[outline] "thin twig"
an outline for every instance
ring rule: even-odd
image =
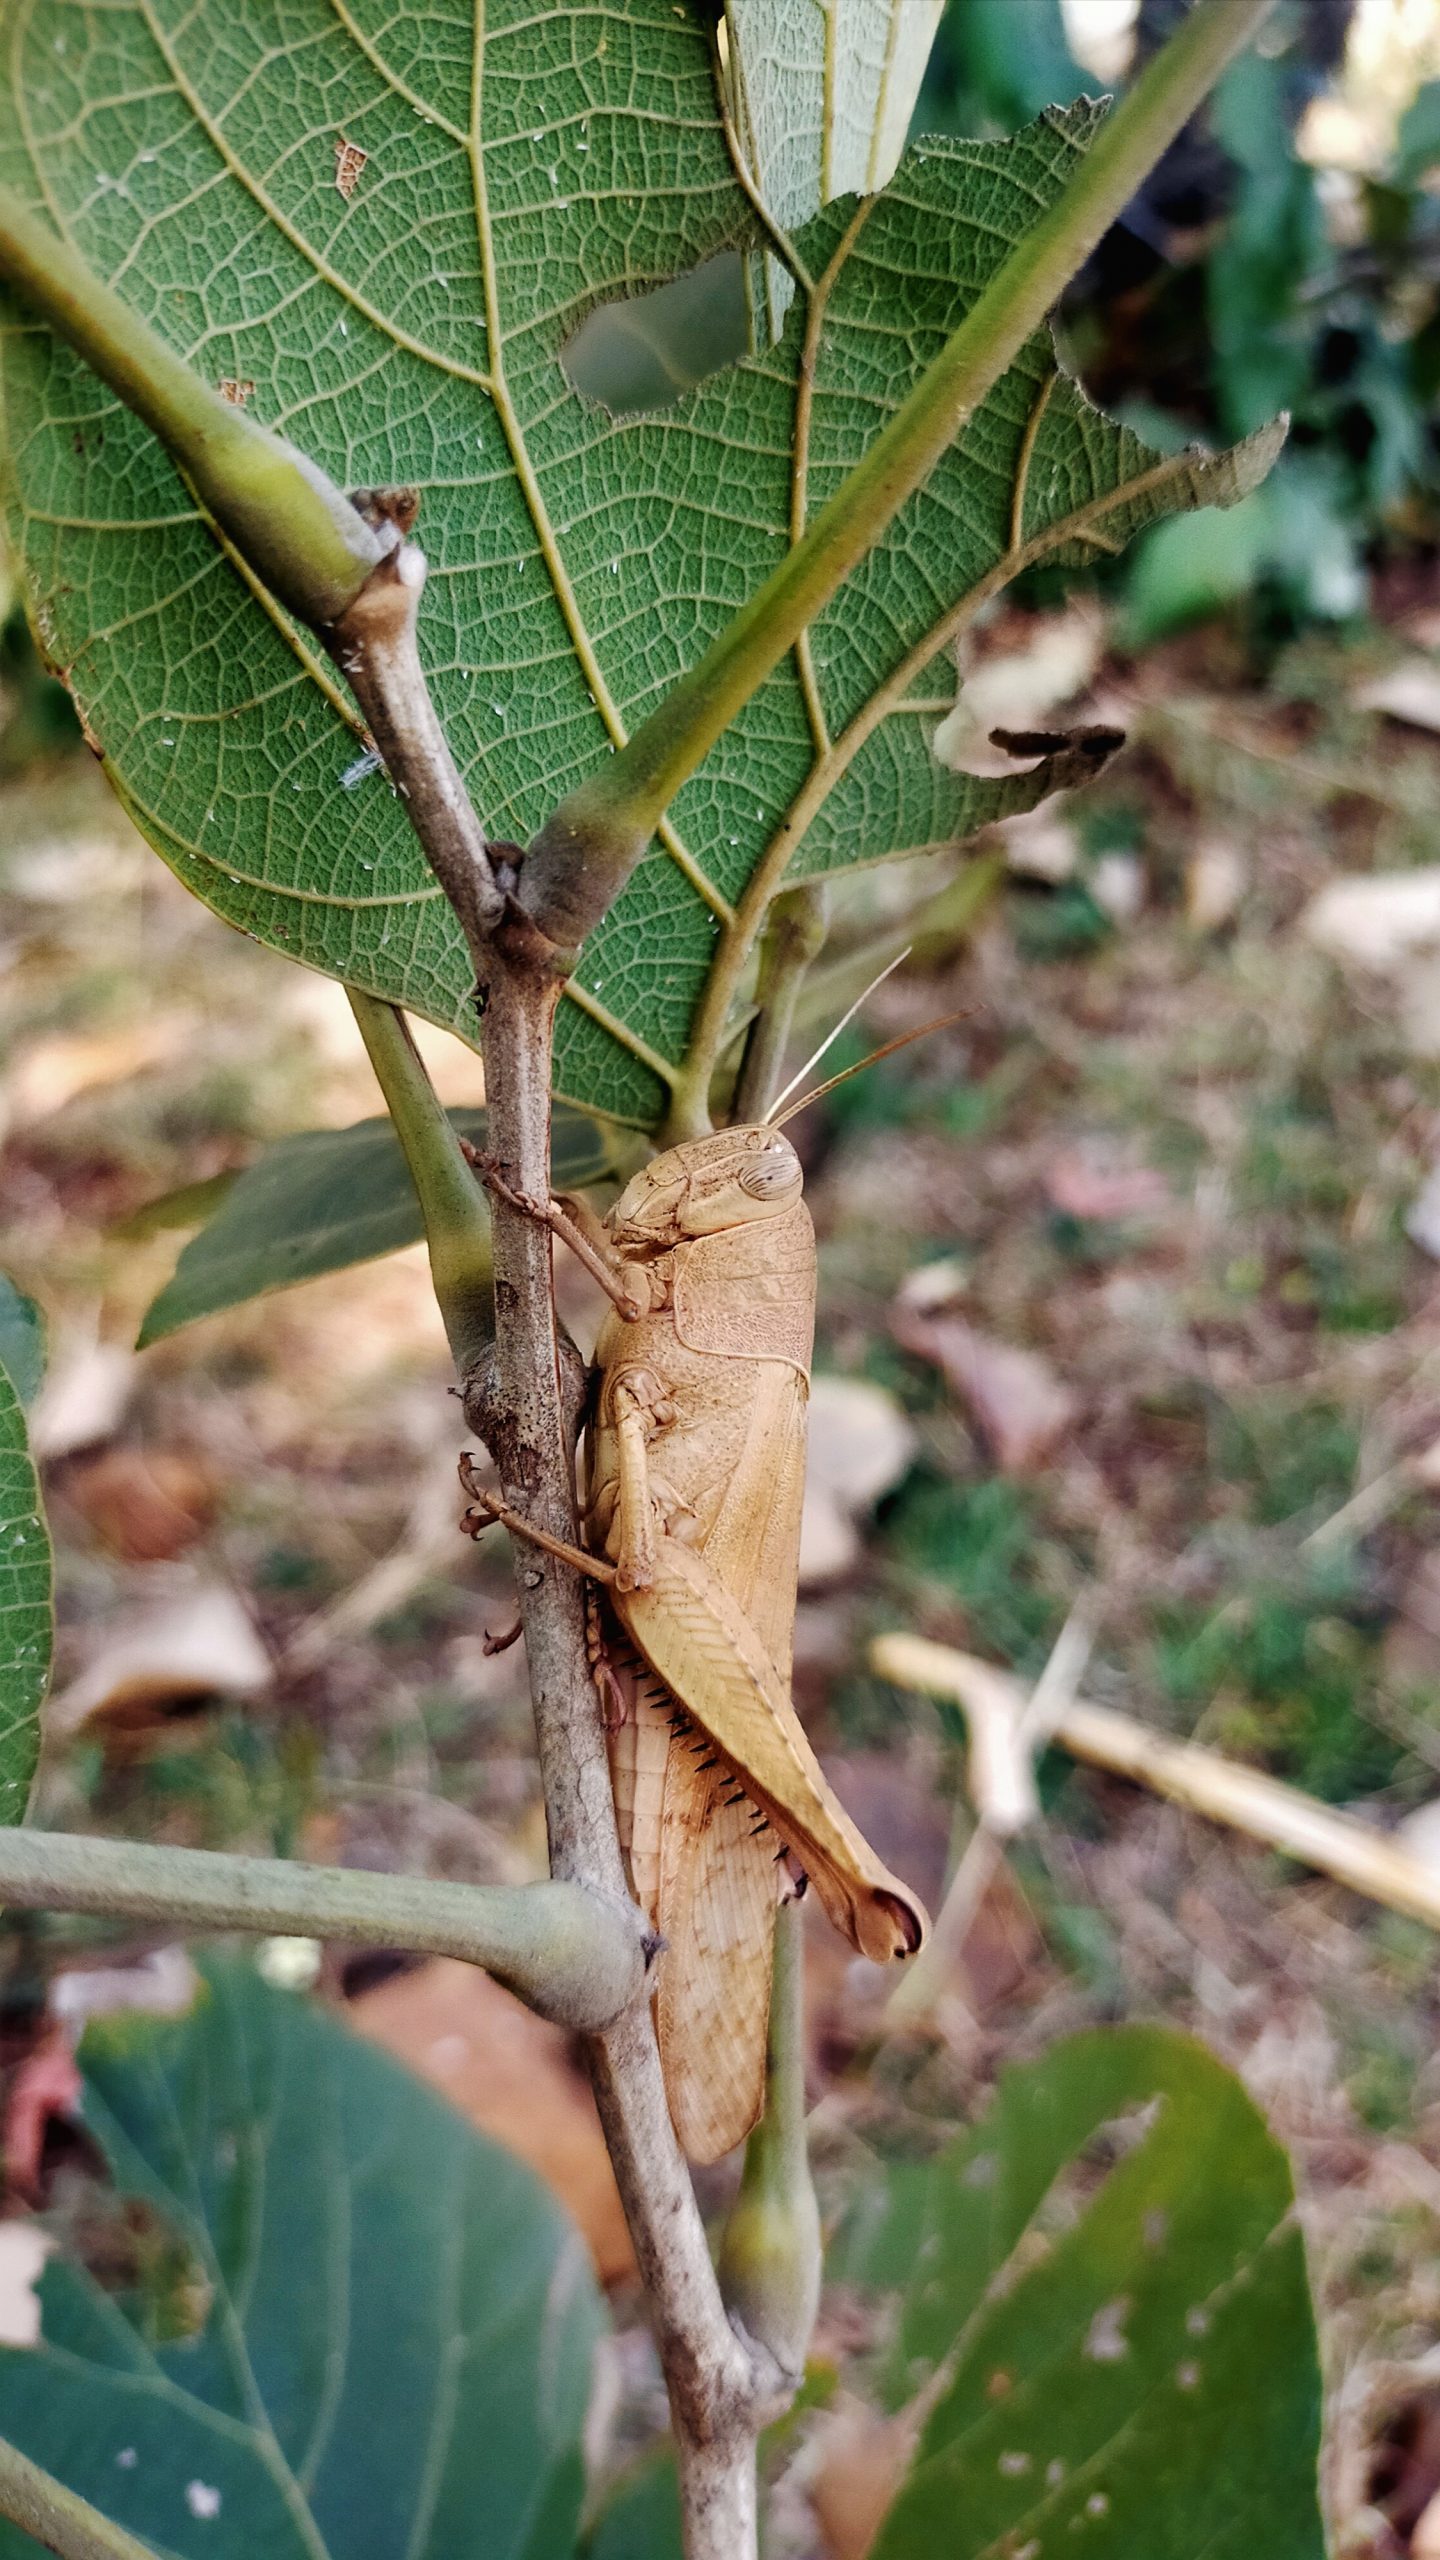
[[[1204,1747],[1156,1735],[1134,1718],[1076,1698],[1057,1718],[1051,1739],[1074,1757],[1131,1780],[1209,1819],[1226,1824],[1372,1899],[1440,1930],[1440,1874],[1393,1839],[1285,1784]],[[872,1670],[895,1685],[950,1699],[968,1709],[980,1694],[1023,1707],[1024,1686],[991,1663],[898,1631],[875,1639],[869,1651]]]
[[[27,2532],[41,2548],[58,2555],[58,2560],[157,2560],[153,2549],[110,2520],[86,2500],[57,2481],[7,2441],[0,2439],[0,2513]]]
[[[387,556],[343,614],[322,634],[350,685],[435,876],[460,921],[473,956],[500,918],[501,904],[483,832],[451,754],[423,673],[417,639],[418,611],[426,573],[424,554],[413,543],[401,542]]]
[[[794,2388],[766,2353],[742,2341],[726,2315],[695,2197],[671,2124],[651,2015],[637,2006],[587,2045],[593,2085],[649,2304],[672,2410],[682,2481],[687,2560],[743,2560],[754,2551],[754,2445],[760,2426],[786,2406]],[[495,1458],[506,1501],[557,1542],[578,1543],[572,1417],[567,1415],[564,1349],[555,1330],[549,1229],[497,1187],[492,1202],[498,1331],[493,1359],[467,1384],[466,1413]],[[601,1702],[589,1669],[581,1576],[560,1561],[528,1548],[517,1551],[517,1578],[529,1660],[553,1874],[624,1890]],[[482,1020],[491,1151],[511,1195],[542,1199],[548,1191],[551,1038],[561,981],[552,947],[512,908],[486,953]]]
[[[968,1792],[977,1819],[975,1829],[953,1873],[927,1947],[888,2000],[887,2023],[916,2025],[932,2012],[952,1965],[961,1957],[977,1914],[1003,1863],[1006,1843],[1040,1818],[1034,1761],[1073,1702],[1093,1646],[1096,1609],[1091,1595],[1083,1592],[1069,1613],[1036,1684],[1028,1696],[1019,1685],[969,1685],[964,1701],[969,1727]]]

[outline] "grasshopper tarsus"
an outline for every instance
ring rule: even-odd
[[[465,1534],[478,1538],[489,1525],[500,1524],[514,1535],[596,1581],[611,1585],[615,1579],[615,1567],[564,1540],[555,1538],[517,1512],[499,1495],[475,1481],[473,1463],[468,1454],[459,1461],[462,1487],[473,1496],[471,1507],[462,1517],[461,1526]]]
[[[488,1628],[483,1631],[482,1654],[487,1658],[492,1658],[505,1652],[517,1642],[523,1633],[523,1624],[518,1615],[510,1626],[493,1634]]]

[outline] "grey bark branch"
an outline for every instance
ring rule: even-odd
[[[321,634],[349,684],[437,880],[459,920],[473,955],[500,919],[501,901],[481,829],[436,713],[419,656],[416,623],[427,568],[422,551],[399,538],[340,617]]]
[[[670,2399],[680,2461],[687,2560],[744,2560],[755,2551],[754,2448],[760,2427],[787,2405],[794,2386],[768,2355],[743,2343],[726,2315],[693,2189],[671,2125],[650,2010],[638,2005],[587,2043],[591,2077],[647,2297]],[[507,1501],[556,1539],[578,1541],[572,1417],[568,1418],[564,1352],[554,1321],[549,1230],[497,1192],[492,1199],[496,1340],[493,1358],[467,1388],[466,1415],[491,1450]],[[516,1558],[554,1875],[610,1892],[624,1884],[601,1707],[587,1655],[584,1593],[575,1570],[527,1546]],[[489,1153],[512,1192],[534,1199],[548,1196],[551,1038],[562,979],[555,950],[512,902],[482,961]]]

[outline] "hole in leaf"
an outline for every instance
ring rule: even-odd
[[[643,295],[603,305],[588,315],[563,348],[561,362],[571,386],[618,417],[669,407],[711,375],[737,362],[750,350],[751,329],[744,260],[738,251],[724,251],[678,278]]]

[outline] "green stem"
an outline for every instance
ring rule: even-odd
[[[0,275],[10,282],[165,444],[199,499],[282,603],[311,625],[332,625],[355,599],[378,564],[395,545],[393,529],[372,527],[307,456],[226,400],[177,355],[140,315],[93,274],[71,246],[32,214],[12,189],[0,185]]]
[[[756,1013],[747,1038],[730,1115],[733,1122],[749,1125],[761,1122],[777,1090],[802,991],[808,972],[824,943],[828,920],[828,901],[824,883],[811,883],[778,897],[771,908],[761,959]]]
[[[457,1369],[462,1379],[474,1369],[493,1337],[492,1248],[489,1215],[482,1191],[426,1072],[403,1014],[393,1005],[352,988],[346,991],[421,1203],[434,1288]]]
[[[643,1917],[634,1906],[573,1883],[540,1883],[516,1887],[480,1886],[19,1828],[0,1830],[0,1902],[13,1908],[69,1911],[163,1923],[166,1927],[295,1935],[457,1957],[485,1969],[543,2015],[588,2032],[611,2025],[644,1990],[651,1951]]]
[[[831,1025],[878,974],[904,953],[920,968],[936,967],[954,958],[992,906],[1009,875],[1004,852],[988,852],[968,858],[960,872],[907,918],[867,931],[835,950],[809,974],[797,1002],[795,1028],[801,1031]]]
[[[152,2549],[109,2519],[78,2494],[65,2487],[8,2442],[0,2438],[0,2513],[29,2534],[40,2547],[66,2560],[156,2560]]]
[[[818,2304],[822,2253],[819,2213],[809,2168],[804,2077],[804,1918],[802,1905],[794,1901],[777,1912],[765,2111],[748,2142],[739,2193],[721,2242],[719,2273],[726,2305],[747,2334],[773,2354],[783,2373],[798,2380],[803,2371]]]
[[[713,744],[930,474],[1227,65],[1267,18],[1276,0],[1200,0],[1111,114],[1061,197],[1018,244],[898,410],[770,577],[623,748],[559,806],[528,851],[520,898],[537,923],[558,943],[578,942],[598,921],[637,862],[665,808]]]

